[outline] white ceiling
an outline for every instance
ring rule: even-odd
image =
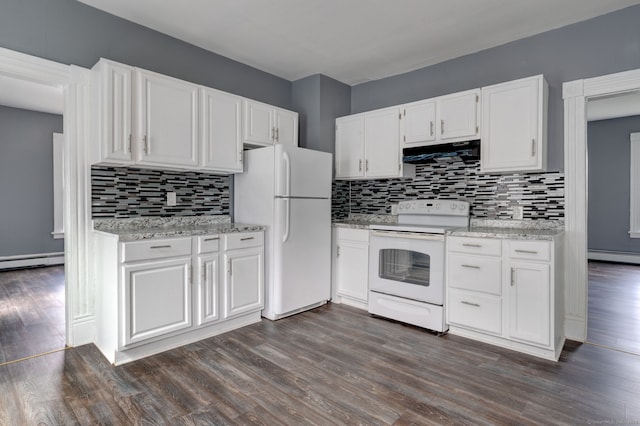
[[[639,3],[640,0],[272,0],[79,0],[87,4],[214,52],[292,81],[320,72],[350,85],[410,71],[600,15]]]

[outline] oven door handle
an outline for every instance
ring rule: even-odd
[[[393,238],[412,239],[421,240],[440,241],[444,241],[445,237],[441,234],[414,233],[408,232],[382,231],[383,230],[370,230],[370,236],[375,237]]]

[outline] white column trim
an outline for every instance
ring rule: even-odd
[[[629,234],[630,238],[640,238],[640,133],[631,133],[630,136],[630,225]]]
[[[90,87],[89,70],[74,66],[70,66],[3,48],[0,48],[0,74],[63,88],[65,97],[64,114],[65,156],[64,175],[66,184],[64,217],[65,233],[66,344],[72,346],[93,342],[94,333],[93,284],[89,278],[89,269],[90,207],[89,209],[90,196],[88,192],[90,171],[86,157],[85,147],[90,141],[88,130],[90,111],[89,93]]]
[[[586,340],[587,324],[587,170],[587,160],[586,103],[588,98],[640,89],[640,69],[569,82],[563,84],[564,113],[565,214],[565,333],[567,338],[582,341]]]

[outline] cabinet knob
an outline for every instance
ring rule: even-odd
[[[444,133],[444,120],[441,120],[441,135],[445,134]]]

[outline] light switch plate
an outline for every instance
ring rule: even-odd
[[[176,192],[167,192],[167,206],[176,206],[177,202],[176,201]]]
[[[512,218],[516,220],[522,220],[523,218],[523,206],[517,205],[518,206],[513,206],[512,214]]]

